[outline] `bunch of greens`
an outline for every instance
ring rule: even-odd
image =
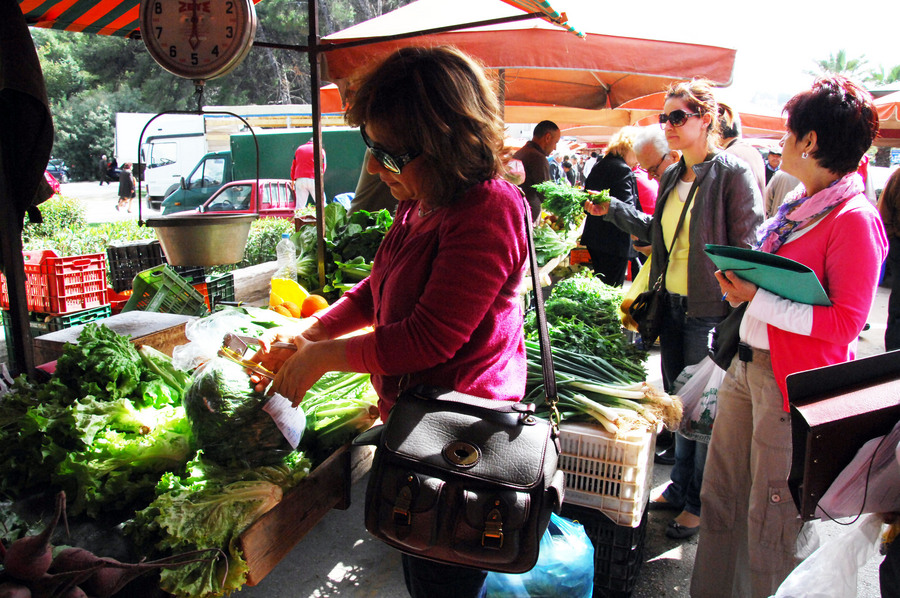
[[[595,422],[600,424],[610,433],[616,436],[626,436],[635,430],[643,432],[661,422],[669,429],[677,429],[682,415],[681,401],[647,384],[636,371],[631,371],[618,360],[610,360],[552,347],[552,352],[558,400],[557,406],[562,420]],[[543,382],[540,348],[537,342],[526,341],[528,372],[524,402],[534,404],[538,415],[549,419],[550,411]]]
[[[246,582],[249,568],[241,553],[238,541],[242,532],[281,501],[284,491],[296,486],[309,473],[310,463],[301,452],[288,452],[276,463],[249,469],[224,467],[204,457],[201,450],[188,464],[184,474],[167,473],[162,476],[156,489],[156,498],[125,525],[125,532],[147,552],[166,556],[197,549],[221,548],[223,556],[216,560],[204,560],[161,572],[160,588],[180,598],[201,598],[226,595],[240,589]]]
[[[568,230],[576,228],[584,217],[584,204],[589,198],[593,201],[600,201],[599,196],[589,194],[583,190],[567,184],[562,184],[548,181],[532,186],[545,197],[542,206],[543,210],[550,214],[558,230]]]
[[[149,348],[136,349],[132,343],[105,326],[92,323],[85,326],[76,343],[66,344],[54,375],[45,383],[36,383],[23,376],[16,379],[13,390],[0,400],[0,489],[14,497],[34,489],[61,488],[76,499],[70,507],[72,515],[85,511],[92,516],[107,508],[124,508],[134,501],[149,500],[161,472],[179,470],[192,454],[190,432],[181,403],[189,377],[172,367],[168,357]]]
[[[193,380],[184,399],[184,406],[198,447],[203,450],[209,459],[225,465],[256,465],[267,464],[280,459],[293,450],[272,418],[263,408],[268,398],[265,393],[257,392],[246,371],[242,366],[221,357],[215,357],[194,370]]]
[[[322,291],[332,301],[349,288],[367,276],[376,252],[393,221],[391,214],[387,209],[372,213],[360,210],[348,215],[346,209],[336,202],[327,205],[324,211],[326,284]],[[319,289],[317,266],[317,234],[315,226],[303,226],[292,237],[297,249],[298,282],[307,289]]]
[[[618,312],[624,293],[623,289],[608,286],[588,273],[580,273],[559,282],[554,286],[551,295],[545,302],[549,335],[552,346],[588,355],[593,355],[609,360],[618,360],[621,366],[640,373],[639,379],[645,378],[644,367],[648,352],[629,342],[622,330]],[[526,339],[537,340],[538,336],[535,313],[531,311],[526,315],[525,326]]]

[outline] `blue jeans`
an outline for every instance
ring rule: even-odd
[[[671,298],[666,316],[660,333],[661,365],[665,390],[671,393],[674,381],[686,366],[696,364],[708,355],[708,339],[710,330],[722,319],[717,317],[697,318],[687,316],[685,297],[675,295]],[[708,445],[675,434],[675,462],[670,476],[672,481],[663,493],[663,499],[699,517],[701,512],[700,493]]]
[[[411,598],[483,598],[486,594],[485,580],[488,572],[471,568],[444,564],[403,554],[402,560],[404,579]]]

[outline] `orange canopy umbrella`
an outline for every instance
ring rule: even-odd
[[[900,147],[900,106],[900,92],[895,92],[877,99],[875,101],[879,117],[880,130],[879,135],[875,142],[875,146]]]
[[[565,106],[588,109],[615,108],[629,99],[662,90],[671,82],[703,75],[721,86],[731,82],[735,50],[715,46],[618,36],[600,30],[588,22],[575,23],[586,35],[580,38],[555,25],[536,19],[461,29],[401,39],[396,37],[412,32],[465,24],[476,16],[480,20],[508,17],[521,12],[500,0],[419,0],[394,11],[323,38],[323,79],[336,83],[344,95],[354,77],[398,48],[408,46],[453,45],[477,58],[487,67],[502,74],[504,100]],[[588,0],[557,0],[559,10]],[[363,40],[370,42],[363,46],[354,46]]]

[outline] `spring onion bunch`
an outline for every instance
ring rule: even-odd
[[[682,417],[682,406],[679,397],[669,395],[642,380],[635,380],[633,373],[618,368],[602,358],[552,347],[558,398],[557,407],[563,420],[576,421],[596,421],[612,434],[618,436],[626,436],[634,430],[643,429],[663,423],[668,429],[676,429]],[[524,402],[534,403],[538,415],[549,418],[549,406],[546,401],[539,343],[526,340],[526,350],[528,369]]]

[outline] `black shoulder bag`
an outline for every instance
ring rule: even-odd
[[[433,387],[416,387],[401,393],[386,422],[360,435],[353,443],[377,445],[366,493],[365,526],[371,534],[405,553],[443,563],[516,574],[530,570],[537,561],[540,542],[553,511],[558,511],[564,496],[564,472],[556,470],[559,456],[557,394],[532,229],[525,209],[531,272],[539,327],[544,385],[553,415],[550,422],[533,416],[534,405],[484,399]]]
[[[665,280],[667,269],[668,259],[677,241],[679,232],[690,206],[693,202],[693,196],[699,181],[699,176],[692,186],[680,215],[670,246],[661,265],[661,274],[653,286],[646,291],[638,295],[629,307],[629,313],[637,324],[643,348],[648,351],[658,339],[667,307],[669,294],[665,287]]]

